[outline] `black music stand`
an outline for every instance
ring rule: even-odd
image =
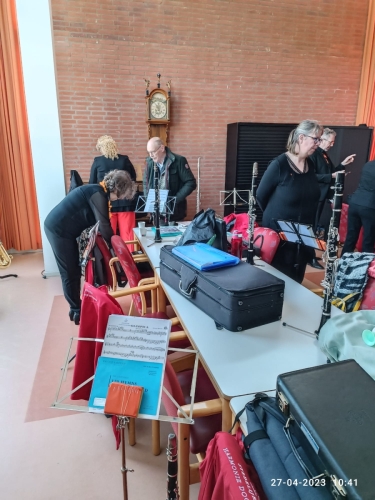
[[[295,265],[296,275],[298,275],[299,263],[300,247],[305,246],[324,251],[325,249],[325,242],[317,239],[311,224],[304,224],[297,222],[285,220],[275,220],[276,223],[280,230],[283,234],[286,241],[297,244],[297,261]],[[306,331],[283,322],[283,326],[291,328],[307,335],[315,337],[315,335],[311,332]]]

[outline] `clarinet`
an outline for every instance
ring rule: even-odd
[[[337,259],[338,245],[339,227],[341,216],[343,197],[345,174],[344,172],[342,173],[337,173],[334,186],[333,209],[329,227],[325,253],[326,259],[326,266],[324,279],[321,283],[324,289],[322,314],[320,324],[318,330],[315,332],[318,338],[321,329],[330,317],[331,315],[331,305],[334,285],[335,271],[335,263]]]
[[[178,488],[177,479],[177,471],[178,467],[177,460],[177,443],[175,434],[172,433],[168,435],[168,442],[167,455],[168,459],[167,480],[167,496],[166,500],[179,500]]]
[[[162,241],[160,231],[160,201],[159,184],[160,174],[158,166],[156,162],[154,162],[154,184],[155,194],[154,209],[155,231],[155,236],[154,241],[157,243]]]
[[[254,266],[254,228],[256,217],[256,207],[255,192],[256,184],[255,184],[258,173],[258,163],[254,162],[253,166],[252,175],[252,183],[249,204],[248,216],[249,220],[248,231],[248,248],[247,257],[246,262]]]
[[[200,209],[200,158],[202,157],[198,157],[197,174],[197,192],[196,209],[196,213],[199,213]]]

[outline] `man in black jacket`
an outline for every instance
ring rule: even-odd
[[[319,183],[320,193],[319,202],[315,219],[315,232],[317,229],[324,206],[327,203],[331,204],[330,200],[333,196],[333,190],[331,188],[334,184],[337,172],[345,172],[345,166],[354,161],[355,154],[350,155],[343,160],[339,165],[335,167],[328,155],[327,152],[335,143],[336,132],[329,128],[324,128],[320,145],[310,157],[314,165],[314,170]],[[309,264],[314,268],[323,269],[323,267],[317,260],[314,253],[314,257]],[[325,241],[327,238],[328,226],[325,229]]]
[[[159,176],[160,180],[159,189],[169,189],[168,195],[176,198],[176,203],[174,213],[170,215],[169,220],[174,221],[182,220],[186,217],[187,209],[187,203],[186,199],[196,188],[196,181],[194,176],[185,157],[172,153],[170,149],[164,146],[160,138],[154,137],[147,142],[147,149],[149,156],[146,161],[146,166],[143,179],[143,185],[144,195],[147,196],[149,189],[154,189],[154,163],[156,163],[159,169]]]

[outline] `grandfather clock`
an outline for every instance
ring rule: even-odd
[[[149,92],[149,88],[150,81],[145,78],[146,86],[146,121],[148,125],[148,139],[155,137],[160,137],[162,140],[165,146],[168,146],[168,135],[170,119],[170,107],[171,85],[171,80],[167,81],[168,92],[160,88],[160,79],[161,75],[159,72],[157,75],[158,80],[157,87]]]

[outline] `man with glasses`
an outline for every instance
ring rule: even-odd
[[[178,221],[182,220],[186,217],[187,209],[187,203],[186,199],[196,188],[196,181],[194,176],[185,157],[173,153],[168,147],[164,146],[160,138],[154,137],[149,140],[147,144],[147,151],[149,156],[146,160],[146,166],[143,179],[143,185],[144,195],[147,196],[149,189],[154,188],[154,162],[159,169],[159,178],[160,180],[159,189],[168,189],[168,195],[176,198],[176,204],[174,213],[169,216],[169,221]]]
[[[331,188],[334,184],[337,172],[345,172],[345,166],[353,162],[356,155],[354,154],[347,156],[336,168],[326,152],[335,144],[336,132],[329,128],[324,128],[319,147],[315,151],[310,157],[313,163],[316,176],[318,180],[320,191],[320,195],[319,202],[315,219],[315,232],[318,229],[320,220],[325,204],[329,205],[326,218],[328,222],[324,226],[324,238],[327,242],[327,236],[330,216],[327,216],[332,213],[330,205],[333,194],[333,190]],[[315,268],[322,269],[323,268],[314,255],[314,259],[308,264]]]

